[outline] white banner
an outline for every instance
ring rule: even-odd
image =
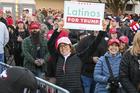
[[[64,28],[73,29],[89,30],[102,30],[102,23],[104,16],[104,12],[105,4],[99,3],[95,3],[83,2],[69,1],[65,1],[64,4]]]

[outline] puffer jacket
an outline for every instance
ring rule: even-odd
[[[70,91],[70,93],[82,93],[82,86],[80,78],[81,69],[82,63],[79,57],[75,54],[71,54],[66,60],[66,62],[65,59],[63,56],[59,56],[57,63],[56,72],[56,81],[57,85],[58,85]],[[63,67],[63,66],[65,62],[65,70],[64,72]]]
[[[121,57],[121,53],[118,53],[114,56],[113,56],[108,52],[106,52],[105,55],[100,57],[98,62],[96,64],[94,71],[94,80],[97,82],[96,86],[95,91],[94,93],[108,93],[106,86],[107,88],[107,83],[109,82],[107,82],[110,76],[109,70],[107,65],[106,63],[105,56],[107,56],[109,61],[111,65],[112,70],[114,77],[118,77],[119,75],[119,68],[122,56]]]
[[[139,88],[139,92],[138,92],[137,88],[138,88],[139,85],[140,87],[140,78],[139,80],[140,76],[140,68],[139,70],[140,66],[140,55],[137,56],[131,55],[130,50],[127,50],[124,54],[122,58],[122,60],[120,66],[120,77],[121,83],[126,91],[128,93],[136,93],[140,93],[140,89]]]

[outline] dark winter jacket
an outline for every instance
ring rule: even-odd
[[[139,86],[140,84],[140,64],[139,60],[140,62],[140,56],[139,58],[140,54],[139,56],[135,56],[131,55],[130,50],[129,50],[125,52],[122,58],[122,60],[120,66],[120,79],[122,84],[125,89],[126,89],[127,93],[140,93],[140,92],[137,91],[138,84]]]
[[[81,60],[86,62],[82,62],[86,64],[83,64],[82,70],[82,74],[89,77],[92,77],[93,69],[94,71],[95,62],[93,60],[93,56],[99,57],[104,55],[104,54],[107,50],[107,40],[106,42],[105,38],[101,38],[100,40],[97,40],[95,36],[91,34],[91,35],[88,36],[82,39],[78,44],[76,48],[76,50],[78,53],[82,53],[81,52],[89,47],[88,45],[90,45],[94,42],[90,42],[93,41],[96,39],[99,44],[98,43],[92,46],[95,47],[93,46],[97,47],[93,49],[91,46],[92,49],[89,49],[93,51],[90,55],[89,53],[89,56],[83,58],[81,57],[83,60]]]
[[[14,45],[14,49],[15,53],[20,53],[20,55],[22,51],[21,48],[22,42],[17,41],[18,36],[19,36],[23,39],[29,36],[29,32],[26,30],[22,31],[24,32],[19,32],[17,28],[14,33],[15,33],[16,37],[15,36],[16,41],[14,42],[15,44]]]
[[[9,55],[14,54],[14,47],[16,46],[15,43],[17,41],[16,38],[17,40],[16,35],[14,31],[12,33],[10,30],[9,35],[9,39],[10,37],[9,41],[6,46],[8,48],[8,52],[11,54]]]
[[[81,67],[82,63],[79,57],[75,54],[71,54],[67,59],[66,62],[65,59],[63,56],[59,56],[58,60],[57,60],[56,75],[56,84],[64,88],[69,90],[70,92],[71,93],[82,93],[82,89],[80,77],[81,71]],[[63,70],[64,60],[65,62],[65,72]]]
[[[128,37],[129,39],[129,45],[132,45],[132,42],[135,34],[134,33],[130,28],[128,25],[123,25],[125,26],[121,27],[121,31],[123,34],[124,35]]]
[[[3,22],[7,27],[7,23],[6,19],[5,19],[2,17],[0,17],[0,21]]]

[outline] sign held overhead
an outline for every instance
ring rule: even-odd
[[[104,16],[104,12],[105,4],[99,3],[93,3],[83,2],[69,1],[65,1],[64,4],[64,28],[73,29],[91,30],[102,30],[102,23]]]

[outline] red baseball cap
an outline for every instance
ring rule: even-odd
[[[114,34],[117,33],[117,29],[115,28],[110,28],[109,32],[110,34]]]
[[[40,29],[40,24],[37,22],[32,22],[29,26],[30,31],[33,29]]]
[[[114,38],[115,39],[110,39],[108,42],[108,46],[109,46],[115,43],[119,45],[120,43],[120,41],[119,40]]]
[[[122,42],[126,44],[130,43],[129,42],[129,40],[127,36],[122,36],[119,38],[120,42]]]
[[[24,23],[22,19],[18,19],[20,20],[17,20],[17,24],[22,23]]]

